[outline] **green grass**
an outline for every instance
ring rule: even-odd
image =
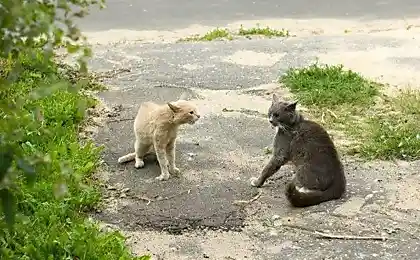
[[[279,30],[269,28],[268,26],[264,28],[260,28],[258,24],[257,27],[245,29],[241,24],[241,26],[238,32],[238,35],[243,36],[261,35],[267,37],[271,38],[272,37],[286,37],[290,36],[289,31],[285,29]]]
[[[186,38],[180,39],[180,41],[211,41],[221,39],[226,39],[231,40],[233,39],[231,34],[227,29],[223,29],[217,28],[208,32],[202,36],[198,35],[194,35]]]
[[[280,82],[290,89],[292,93],[296,95],[301,103],[307,105],[313,105],[319,107],[327,107],[331,108],[336,106],[345,104],[358,105],[366,105],[373,104],[374,99],[379,93],[379,84],[367,80],[357,73],[350,70],[344,70],[341,65],[333,65],[335,66],[313,64],[305,68],[291,68],[280,78]]]
[[[232,32],[225,28],[217,28],[210,31],[203,35],[196,34],[189,37],[183,38],[179,40],[179,42],[194,41],[210,41],[224,39],[231,40],[235,37],[241,36],[250,37],[248,36],[258,35],[271,38],[272,37],[286,37],[290,36],[289,31],[285,29],[278,30],[269,28],[269,27],[262,28],[258,25],[255,27],[245,29],[241,24],[240,29],[236,32]]]
[[[364,136],[365,142],[361,142],[360,147],[360,154],[364,157],[372,159],[380,159],[389,160],[394,159],[413,160],[420,159],[420,92],[406,91],[397,96],[389,99],[389,104],[385,107],[376,111],[374,115],[369,115],[365,122],[363,132],[359,134]]]
[[[97,183],[92,176],[100,161],[99,150],[91,141],[81,145],[78,139],[78,127],[85,118],[85,108],[94,106],[97,101],[72,89],[75,86],[71,84],[69,89],[56,90],[52,95],[32,100],[28,97],[41,86],[57,82],[61,77],[56,65],[52,64],[46,70],[40,71],[36,66],[37,61],[23,57],[21,61],[24,69],[17,82],[9,88],[0,89],[1,100],[11,105],[20,100],[25,102],[23,107],[27,110],[20,119],[0,120],[0,130],[6,129],[11,126],[25,130],[21,146],[25,155],[30,156],[36,154],[49,154],[50,164],[39,166],[36,170],[36,181],[31,185],[26,185],[23,177],[18,177],[15,191],[17,204],[17,213],[14,229],[9,231],[0,214],[0,259],[143,259],[133,257],[125,245],[125,238],[118,232],[103,233],[97,225],[87,220],[86,212],[95,209],[101,199],[101,195]],[[43,123],[34,123],[29,109],[38,106],[43,113]],[[65,179],[68,193],[61,197],[57,197],[59,191],[63,191],[62,186],[58,185]],[[2,66],[2,75],[5,76],[5,66]],[[0,111],[1,119],[6,112]]]
[[[340,140],[343,145],[337,145],[346,153],[359,156],[370,160],[374,159],[391,160],[395,159],[412,160],[420,159],[420,93],[415,91],[406,91],[392,97],[386,96],[380,92],[382,85],[366,79],[356,72],[344,70],[341,65],[325,66],[315,64],[304,68],[292,68],[283,75],[280,80],[295,96],[298,101],[309,109],[309,114],[317,121],[324,125],[328,130],[341,132],[344,137]]]

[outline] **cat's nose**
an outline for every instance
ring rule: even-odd
[[[273,123],[273,120],[271,119],[268,120],[270,121],[268,122]]]
[[[197,118],[200,118],[200,115],[197,114],[197,116],[196,114]]]

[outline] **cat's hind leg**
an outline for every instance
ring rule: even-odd
[[[140,168],[144,167],[144,161],[143,159],[147,152],[148,152],[151,145],[149,144],[141,143],[140,140],[136,139],[135,144],[135,168]]]

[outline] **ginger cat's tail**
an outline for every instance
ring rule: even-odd
[[[118,158],[118,163],[122,164],[123,163],[131,161],[135,159],[136,154],[137,153],[133,152]]]
[[[305,192],[296,189],[295,183],[291,182],[286,185],[286,196],[288,200],[293,206],[298,207],[305,207],[319,204],[323,202],[335,199],[339,199],[342,195],[344,193],[344,189],[342,189],[341,185],[331,185],[328,189],[324,191],[316,190],[308,190]]]

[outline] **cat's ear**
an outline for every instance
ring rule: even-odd
[[[289,103],[286,108],[286,110],[290,111],[294,111],[296,108],[298,101],[294,101],[294,102]]]
[[[177,112],[181,109],[179,107],[169,102],[167,104],[172,111],[175,112]]]
[[[273,94],[272,98],[272,102],[275,103],[279,102],[279,99],[277,95],[275,94]]]
[[[188,96],[187,92],[183,92],[179,98],[179,100],[189,100],[187,99],[188,97]]]

